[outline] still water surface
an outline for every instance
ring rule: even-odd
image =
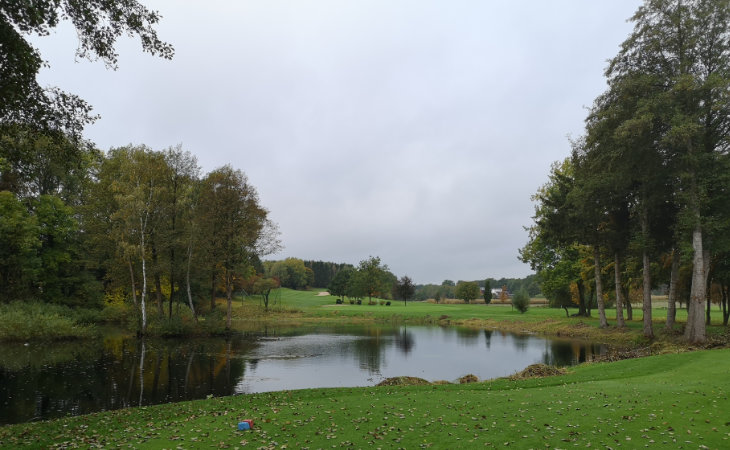
[[[229,339],[143,340],[121,337],[109,337],[96,342],[13,345],[0,345],[0,424],[17,423],[120,408],[236,394],[319,387],[371,386],[389,377],[408,375],[434,380],[454,380],[466,374],[473,374],[483,379],[505,376],[538,362],[562,366],[576,364],[606,351],[604,346],[487,330],[431,327],[349,327],[308,330],[265,330],[253,336],[237,336]]]

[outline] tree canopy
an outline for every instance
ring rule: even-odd
[[[687,302],[690,311],[684,336],[693,343],[706,340],[704,306],[709,300],[708,281],[712,272],[720,274],[718,262],[726,257],[728,249],[724,237],[728,231],[728,151],[730,147],[730,2],[710,0],[647,0],[632,17],[634,28],[606,70],[608,90],[596,99],[586,119],[585,136],[573,143],[571,158],[553,167],[549,182],[535,195],[536,209],[529,242],[520,256],[538,270],[547,295],[565,295],[573,282],[586,300],[590,287],[595,293],[603,327],[607,326],[603,302],[612,295],[617,307],[617,326],[624,326],[624,305],[631,318],[631,302],[624,303],[632,289],[642,292],[644,336],[653,337],[651,292],[661,281],[670,285],[674,304],[679,270],[657,271],[658,260],[682,259],[691,273]],[[613,277],[608,277],[601,261],[608,261],[607,268],[613,269]],[[603,289],[613,284],[613,295]],[[670,312],[667,327],[674,318]]]
[[[0,98],[0,121],[1,125],[16,124],[29,125],[33,128],[59,132],[79,138],[84,125],[94,120],[90,105],[74,95],[63,92],[56,88],[44,88],[37,81],[39,70],[45,63],[40,52],[26,39],[30,35],[46,36],[63,20],[69,21],[74,27],[79,38],[79,45],[76,52],[78,57],[92,60],[101,59],[109,68],[116,68],[118,55],[115,49],[116,40],[123,35],[137,36],[141,42],[143,51],[165,58],[172,58],[174,52],[173,47],[159,38],[154,27],[161,19],[158,13],[145,7],[135,0],[93,0],[81,1],[59,0],[40,1],[0,1]]]

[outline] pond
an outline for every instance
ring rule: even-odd
[[[473,374],[483,379],[505,376],[538,362],[561,366],[576,364],[606,352],[605,346],[484,330],[432,327],[367,327],[321,328],[305,330],[281,330],[263,329],[260,333],[236,336],[228,339],[139,339],[117,336],[86,342],[0,345],[0,424],[19,423],[128,407],[236,394],[321,387],[372,386],[386,378],[405,375],[421,377],[430,381],[443,380],[453,381],[464,375]]]

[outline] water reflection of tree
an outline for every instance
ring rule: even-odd
[[[12,370],[0,369],[0,396],[8,400],[0,410],[0,423],[11,423],[65,416],[69,414],[82,414],[102,410],[108,410],[141,404],[145,405],[202,398],[209,394],[217,396],[231,395],[244,373],[244,361],[233,355],[250,352],[250,343],[210,339],[191,341],[118,339],[107,339],[104,343],[86,347],[83,355],[59,345],[61,353],[77,356],[73,358],[55,357],[59,362],[52,364],[15,364]]]
[[[408,355],[411,352],[415,345],[415,340],[412,334],[407,331],[407,327],[403,326],[400,330],[395,336],[395,343],[396,347],[402,351],[404,355]]]
[[[383,351],[388,341],[382,335],[381,330],[376,330],[373,334],[366,338],[353,340],[353,346],[354,352],[358,360],[359,367],[366,370],[371,374],[380,374],[380,370],[382,363],[382,359]]]
[[[589,361],[606,352],[606,346],[597,344],[592,344],[576,341],[550,340],[546,340],[542,359],[545,364],[560,366],[566,366]]]
[[[485,338],[487,350],[488,349],[491,347],[491,342],[492,336],[494,332],[493,330],[484,329],[483,331]]]
[[[471,328],[463,328],[459,327],[455,329],[459,342],[463,345],[478,345],[480,330]]]
[[[524,352],[527,348],[530,337],[529,335],[521,334],[513,334],[513,343],[516,350],[520,352]]]

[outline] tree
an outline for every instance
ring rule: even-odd
[[[480,293],[478,284],[475,282],[470,282],[460,281],[456,286],[455,294],[457,298],[463,299],[467,304],[472,300],[476,299]]]
[[[56,133],[46,133],[21,124],[0,124],[0,190],[8,190],[23,199],[32,199],[42,195],[55,195],[71,206],[78,206],[81,202],[80,198],[82,191],[88,184],[92,175],[91,166],[101,156],[89,142],[69,138],[65,135]]]
[[[529,305],[530,299],[525,289],[522,289],[513,295],[512,300],[512,305],[521,313],[525,313],[529,309]]]
[[[21,203],[13,193],[6,191],[0,191],[0,299],[7,302],[14,299],[18,299],[33,293],[32,285],[40,265],[37,251],[40,245],[38,224],[35,219],[30,215],[26,206]]]
[[[279,288],[279,283],[275,279],[271,278],[260,278],[253,284],[253,293],[261,296],[263,300],[265,308],[268,312],[269,301],[269,297],[271,290]]]
[[[562,162],[553,164],[548,182],[540,188],[533,198],[535,205],[534,225],[528,228],[529,242],[521,249],[519,258],[537,272],[542,283],[541,287],[542,291],[554,307],[564,307],[568,315],[567,307],[572,305],[570,290],[571,283],[583,283],[582,277],[584,260],[581,256],[582,247],[578,242],[581,235],[580,226],[582,217],[572,206],[570,199],[575,186],[574,166],[569,158]],[[588,316],[584,297],[580,296],[578,306],[580,316]]]
[[[231,329],[233,287],[236,281],[251,275],[253,271],[253,260],[264,252],[274,251],[278,246],[275,236],[265,231],[274,224],[267,221],[267,211],[259,204],[256,189],[249,184],[246,176],[239,170],[235,170],[228,166],[224,166],[209,173],[202,182],[201,193],[200,230],[210,238],[206,240],[206,263],[210,269],[212,286],[212,308],[215,304],[214,299],[217,280],[221,280],[227,301],[226,328]]]
[[[294,289],[301,289],[306,287],[313,280],[313,271],[306,267],[303,260],[291,257],[284,260],[266,264],[266,271],[268,276],[277,278],[283,287]]]
[[[407,306],[407,302],[413,295],[415,291],[415,288],[410,277],[406,276],[402,276],[396,283],[396,291],[398,295],[404,302],[404,306]]]
[[[147,313],[146,309],[148,272],[154,241],[153,237],[162,215],[160,204],[163,190],[158,175],[164,168],[164,160],[161,155],[143,146],[114,149],[110,151],[107,164],[103,164],[99,176],[100,203],[94,203],[101,209],[86,208],[87,223],[96,235],[92,238],[105,249],[102,255],[122,258],[129,269],[131,288],[136,303],[137,285],[134,272],[141,265],[141,286],[140,291],[141,327],[140,332],[145,333],[147,325]],[[162,316],[162,305],[158,301],[158,310]],[[99,214],[108,213],[108,220]],[[159,274],[155,272],[154,277],[157,282]],[[109,266],[111,262],[101,263]]]
[[[354,272],[354,268],[346,268],[339,271],[334,277],[327,287],[330,294],[340,297],[344,299],[348,292],[348,288]]]
[[[384,281],[385,276],[388,269],[387,265],[381,264],[381,261],[379,257],[370,256],[368,259],[360,261],[358,268],[358,280],[363,293],[368,296],[369,301],[372,301],[372,297],[387,290]]]
[[[78,58],[102,59],[107,66],[115,69],[118,56],[113,45],[122,34],[139,36],[144,51],[169,59],[174,53],[172,46],[160,40],[153,27],[159,20],[159,14],[144,7],[137,0],[116,0],[70,1],[53,0],[38,2],[0,2],[0,45],[2,52],[0,59],[0,124],[19,123],[30,125],[34,128],[50,130],[78,137],[84,125],[92,121],[89,105],[77,97],[54,88],[44,88],[37,82],[37,76],[44,62],[39,52],[25,39],[29,35],[47,36],[63,19],[68,19],[74,26],[79,37]]]
[[[491,284],[490,280],[486,279],[484,283],[484,299],[486,304],[490,304],[492,299]]]
[[[183,257],[188,251],[190,233],[186,229],[194,223],[189,216],[193,213],[194,188],[199,178],[200,171],[195,157],[188,152],[183,152],[182,147],[178,146],[170,148],[163,152],[166,170],[162,174],[162,182],[165,188],[165,194],[162,200],[166,219],[160,226],[161,244],[163,257],[166,261],[166,265],[169,282],[168,317],[172,318],[172,306],[177,286],[183,278]],[[189,297],[189,305],[194,312],[191,296]]]
[[[664,115],[661,119],[664,126],[658,142],[665,156],[664,163],[677,169],[673,182],[675,195],[681,207],[679,224],[683,235],[691,237],[693,271],[687,324],[684,337],[692,343],[703,342],[706,338],[704,319],[704,303],[707,297],[708,235],[712,226],[710,205],[712,200],[712,186],[717,183],[717,172],[712,169],[728,150],[727,130],[730,123],[730,102],[726,87],[730,81],[730,43],[727,38],[730,28],[730,7],[727,1],[701,0],[694,1],[674,0],[655,0],[646,2],[631,19],[636,23],[634,31],[624,43],[621,51],[611,62],[607,71],[610,83],[614,85],[644,74],[652,76],[659,88],[643,96],[646,101],[663,103]]]

